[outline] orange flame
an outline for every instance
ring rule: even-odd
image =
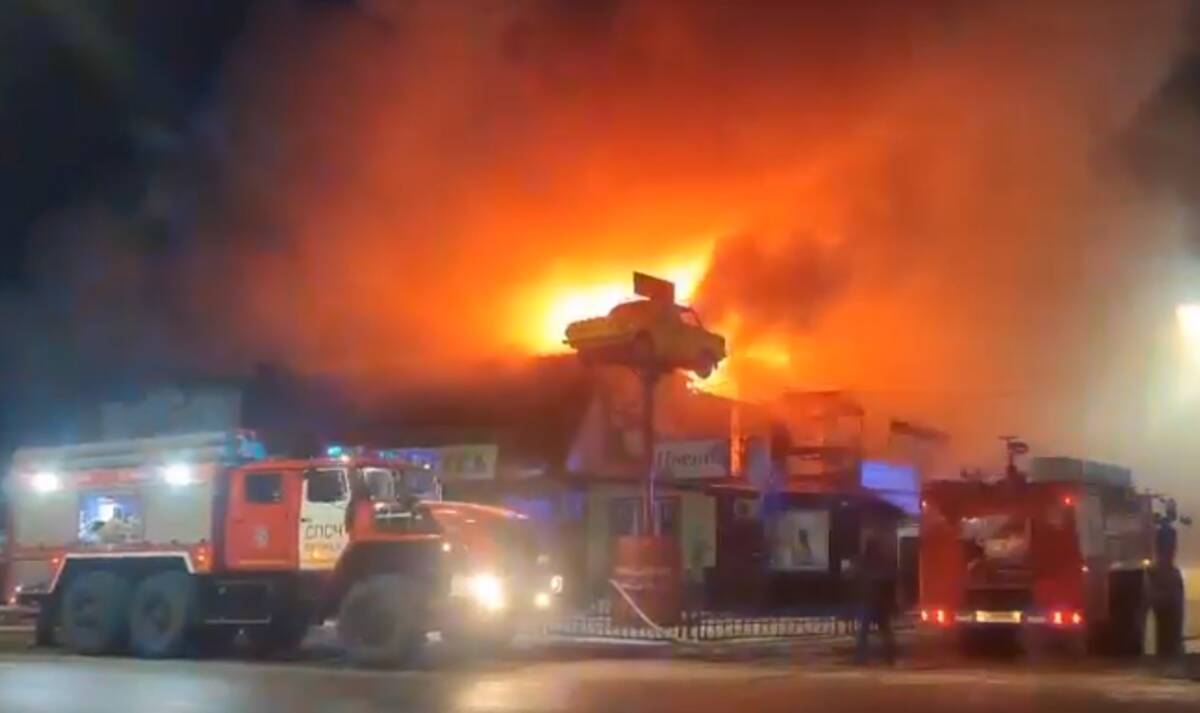
[[[675,283],[677,301],[683,304],[689,303],[703,276],[709,260],[709,251],[683,259],[678,259],[654,266],[634,265],[608,271],[590,278],[575,277],[550,280],[533,290],[522,311],[526,317],[520,331],[519,340],[523,346],[538,353],[556,353],[568,351],[564,339],[566,327],[572,322],[590,317],[603,316],[619,303],[636,298],[632,290],[632,271],[641,270]]]

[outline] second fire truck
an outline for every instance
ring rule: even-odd
[[[1135,490],[1130,471],[1116,466],[1069,458],[1034,458],[1028,476],[1010,465],[1007,477],[994,481],[943,481],[927,484],[922,495],[920,562],[920,621],[927,626],[957,633],[964,642],[997,633],[1021,634],[1027,647],[1037,650],[1057,642],[1081,652],[1139,655],[1144,651],[1154,582],[1156,573],[1178,574],[1171,557],[1154,549],[1156,526],[1162,519],[1154,513],[1155,497]]]

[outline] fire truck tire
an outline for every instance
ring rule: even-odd
[[[68,584],[62,603],[62,639],[67,649],[74,653],[84,655],[101,655],[118,651],[125,643],[128,632],[128,616],[131,587],[125,579],[109,571],[93,571],[79,575]]]
[[[337,623],[338,636],[346,650],[348,658],[355,664],[372,667],[397,667],[407,664],[415,656],[424,637],[425,603],[418,588],[406,578],[398,575],[380,575],[367,578],[352,586],[340,605]]]
[[[135,589],[129,614],[131,648],[137,656],[145,658],[171,658],[183,655],[197,626],[198,609],[196,584],[191,575],[184,572],[173,571],[154,574],[143,580]]]

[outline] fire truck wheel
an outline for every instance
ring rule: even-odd
[[[111,572],[103,571],[93,571],[82,574],[71,581],[67,588],[62,604],[62,634],[65,645],[73,653],[85,655],[98,655],[114,652],[123,646],[128,631],[127,620],[130,596],[130,585],[125,579]]]
[[[136,588],[130,609],[130,642],[135,655],[146,658],[163,658],[178,657],[184,653],[197,623],[197,595],[195,583],[191,576],[183,572],[161,572],[145,578]]]
[[[339,611],[337,625],[338,635],[351,661],[360,665],[376,667],[396,667],[409,662],[417,652],[424,634],[420,624],[425,618],[423,600],[417,588],[406,578],[396,575],[381,575],[368,578],[354,585],[343,599]]]

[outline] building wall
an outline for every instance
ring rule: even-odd
[[[678,498],[679,514],[678,530],[685,580],[698,586],[703,583],[705,570],[716,565],[716,502],[714,496],[698,491],[683,491],[665,487],[658,492],[661,498]],[[607,580],[612,576],[612,551],[615,535],[611,530],[611,508],[614,500],[640,497],[643,489],[637,484],[593,484],[587,488],[585,525],[586,531],[586,570],[589,589],[593,596],[601,596],[607,593]]]
[[[681,547],[686,580],[691,583],[699,585],[703,583],[705,570],[716,565],[716,500],[714,496],[698,492],[681,492]]]
[[[589,590],[593,596],[600,596],[607,593],[607,581],[611,575],[612,536],[610,532],[610,506],[612,501],[617,498],[637,496],[641,489],[633,485],[618,485],[594,484],[587,487],[586,506],[586,555],[587,563],[586,572]]]

